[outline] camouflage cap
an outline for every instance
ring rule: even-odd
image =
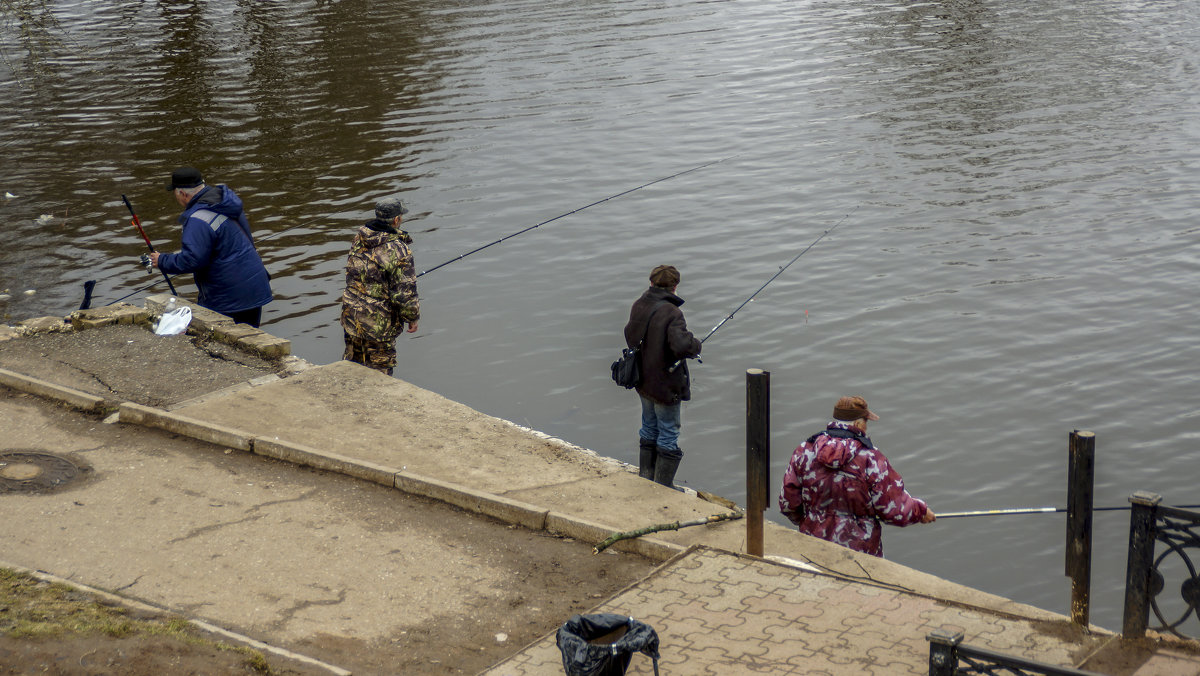
[[[382,199],[375,204],[375,214],[376,218],[389,221],[402,214],[406,214],[409,211],[398,197],[388,197]]]

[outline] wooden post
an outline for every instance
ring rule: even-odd
[[[764,555],[764,512],[767,507],[770,450],[769,441],[770,426],[769,419],[769,408],[770,372],[759,369],[748,369],[747,374],[747,465],[747,511],[746,515],[747,531],[747,554],[760,557]]]
[[[1156,538],[1156,511],[1163,498],[1156,494],[1138,490],[1128,500],[1132,503],[1122,636],[1126,639],[1139,639],[1144,637],[1148,625],[1150,592],[1150,573],[1153,563]]]
[[[1095,435],[1091,432],[1076,430],[1069,435],[1069,453],[1067,515],[1066,575],[1071,578],[1071,618],[1077,624],[1085,628],[1089,625],[1093,506]]]

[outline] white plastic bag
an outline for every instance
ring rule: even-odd
[[[191,307],[183,306],[163,314],[155,330],[156,335],[176,335],[185,332],[190,323],[192,316]]]

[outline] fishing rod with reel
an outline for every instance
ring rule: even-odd
[[[936,515],[937,519],[970,517],[1001,516],[1046,513],[1060,513],[1067,512],[1067,508],[1045,507],[1023,508],[1001,509],[940,513]],[[1131,505],[1120,506],[1093,507],[1090,511],[1129,511],[1132,507]],[[1174,508],[1181,509],[1200,509],[1200,505],[1181,505]]]
[[[701,164],[694,167],[652,180],[637,186],[609,196],[553,217],[466,252],[456,257],[427,269],[415,275],[419,278],[429,273],[463,259],[471,255],[535,229],[600,204],[624,196],[653,185],[724,162],[738,155],[734,155]],[[260,238],[261,242],[298,227],[316,222],[323,219],[314,219],[304,223],[289,227]],[[156,286],[157,281],[138,289],[109,303],[111,305]],[[164,272],[164,279],[171,285],[170,279]]]
[[[859,205],[847,213],[832,226],[826,230],[786,264],[781,267],[776,273],[716,325],[700,340],[702,344],[725,324],[729,321],[744,307],[748,304],[771,283],[780,276],[783,272],[817,244],[822,239],[838,227],[862,205]],[[673,372],[683,363],[684,359],[679,359],[667,368],[668,372]],[[701,359],[697,358],[697,363],[703,363]]]
[[[122,194],[122,199],[127,207],[132,218],[132,223],[141,235],[147,246],[150,253],[156,253],[156,250],[150,240],[142,226],[138,217],[126,195]],[[172,295],[178,295],[166,272],[160,269],[163,278],[167,283],[171,291]],[[148,271],[152,273],[152,268],[148,255],[143,254],[141,259],[144,266]]]

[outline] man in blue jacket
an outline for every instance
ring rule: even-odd
[[[178,220],[182,224],[181,251],[174,254],[154,252],[150,254],[151,263],[169,275],[193,273],[198,292],[198,305],[233,318],[235,322],[257,327],[261,324],[262,307],[273,299],[268,274],[253,244],[249,222],[240,199],[227,185],[206,186],[199,170],[185,166],[174,171],[167,188],[185,210]]]

